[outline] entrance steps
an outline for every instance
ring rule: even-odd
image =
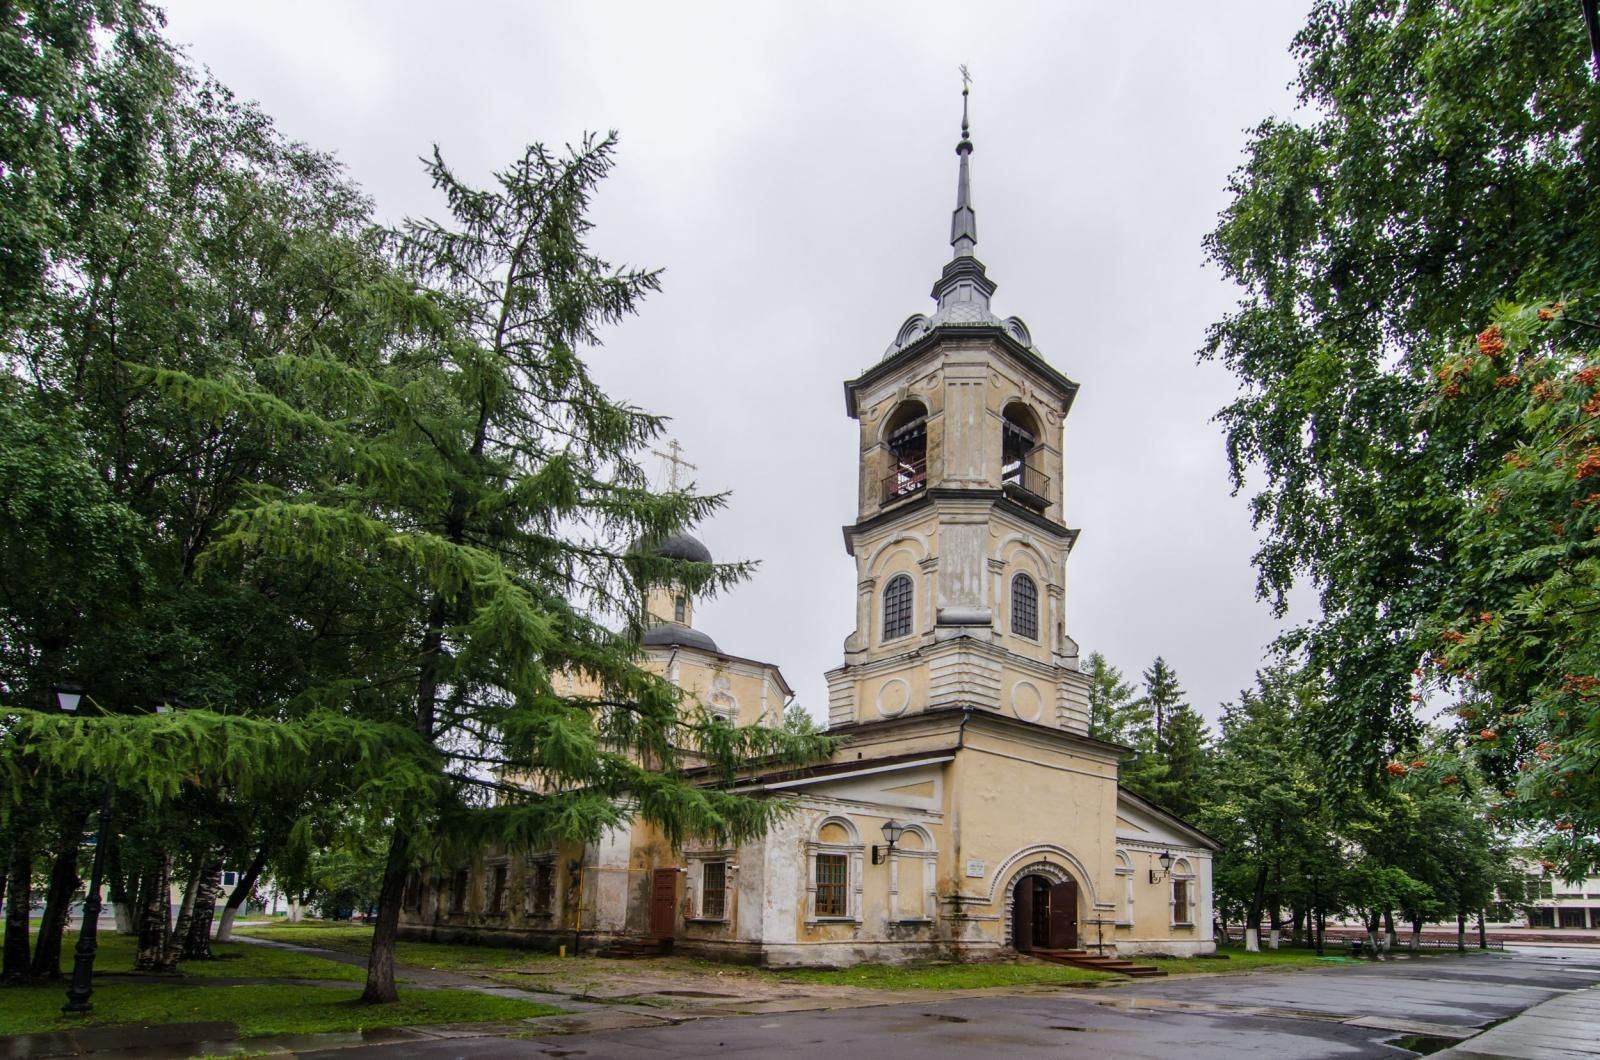
[[[618,959],[637,959],[670,955],[673,948],[673,939],[616,938],[594,953],[596,957]]]
[[[1126,960],[1093,955],[1082,949],[1067,950],[1034,948],[1029,952],[1032,956],[1057,963],[1093,970],[1118,973],[1135,978],[1165,977],[1168,973],[1156,967],[1136,964]]]

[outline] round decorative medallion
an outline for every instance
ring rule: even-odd
[[[1043,701],[1039,689],[1030,682],[1023,680],[1018,682],[1013,686],[1012,697],[1012,704],[1015,715],[1022,720],[1034,722],[1039,720],[1043,712]]]
[[[881,684],[876,697],[876,707],[882,717],[891,718],[903,713],[910,704],[911,690],[908,682],[900,678],[892,678]]]

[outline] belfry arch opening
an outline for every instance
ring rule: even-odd
[[[1041,471],[1042,429],[1038,418],[1030,408],[1018,401],[1013,401],[1004,408],[1002,415],[1002,468],[1001,472],[1002,488],[1016,499],[1040,509],[1047,505],[1049,479]]]
[[[919,401],[907,400],[898,405],[886,420],[883,434],[885,447],[888,453],[888,473],[884,476],[882,500],[886,503],[919,492],[927,486],[927,410]]]

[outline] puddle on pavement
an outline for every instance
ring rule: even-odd
[[[1405,1035],[1382,1040],[1384,1044],[1410,1052],[1416,1055],[1427,1055],[1438,1052],[1455,1045],[1460,1044],[1458,1040],[1454,1039],[1429,1035]]]
[[[923,1016],[943,1022],[954,1023],[966,1023],[971,1021],[967,1018],[953,1015],[933,1013],[924,1013]]]

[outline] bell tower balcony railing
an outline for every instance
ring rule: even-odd
[[[1049,496],[1050,478],[1037,468],[1024,461],[1005,466],[1002,471],[1002,489],[1008,497],[1028,507],[1041,511],[1049,507]]]
[[[900,460],[890,474],[883,479],[882,504],[889,504],[900,499],[917,493],[925,489],[927,484],[927,470],[926,459],[910,461]]]

